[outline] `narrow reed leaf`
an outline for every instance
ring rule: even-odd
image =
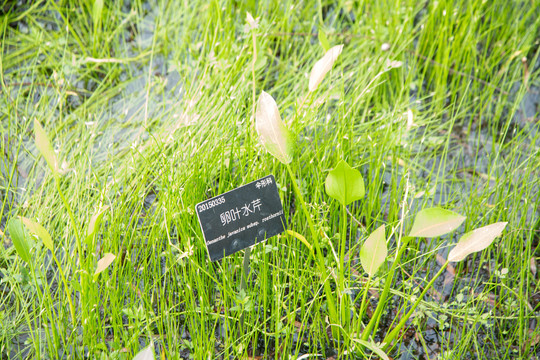
[[[294,231],[290,230],[286,230],[287,233],[292,236],[296,238],[302,242],[310,251],[313,251],[313,247],[312,246],[307,240],[304,236]]]
[[[341,204],[346,206],[352,202],[363,198],[365,194],[365,191],[363,179],[359,171],[350,167],[345,161],[341,160],[333,170],[329,172],[325,182],[326,193],[331,197],[339,201]]]
[[[326,74],[330,71],[333,65],[341,53],[344,45],[336,45],[328,50],[324,56],[320,60],[316,62],[312,69],[309,80],[309,91],[312,92],[316,90],[324,78]]]
[[[497,222],[474,230],[463,235],[457,244],[450,252],[448,256],[448,261],[455,262],[462,261],[470,254],[481,251],[489,246],[493,242],[496,237],[500,236],[507,224],[507,222]]]
[[[34,129],[36,145],[38,149],[41,154],[45,159],[48,165],[54,174],[58,174],[58,163],[54,151],[45,131],[37,119],[34,119]]]
[[[94,27],[94,32],[98,31],[98,28],[101,21],[102,13],[104,4],[104,0],[94,0],[92,11],[92,15]]]
[[[111,253],[107,253],[98,261],[94,276],[95,277],[100,273],[107,269],[115,259],[115,255]]]
[[[258,101],[256,112],[256,129],[260,140],[265,149],[281,162],[288,165],[292,160],[292,151],[293,147],[292,140],[292,136],[290,132],[282,122],[276,102],[268,93],[262,91]]]
[[[44,245],[48,249],[52,252],[54,251],[54,245],[51,237],[49,233],[43,226],[38,223],[34,221],[24,217],[20,217],[23,223],[30,232],[41,239]]]
[[[385,233],[385,225],[382,225],[370,234],[370,235],[366,240],[360,251],[360,258],[362,266],[365,272],[373,277],[385,260],[387,256],[387,249]]]
[[[426,238],[437,237],[446,234],[454,230],[460,226],[466,218],[466,217],[451,211],[437,207],[421,210],[416,216],[409,236],[414,237],[428,237]]]

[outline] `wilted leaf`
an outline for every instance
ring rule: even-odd
[[[321,83],[325,76],[331,69],[334,63],[342,52],[343,45],[336,45],[328,50],[324,56],[320,60],[316,62],[312,69],[310,76],[309,83],[309,91],[311,92],[317,89],[320,83]]]
[[[263,91],[259,98],[256,111],[256,129],[258,133],[260,141],[265,148],[269,152],[282,163],[287,164],[292,161],[292,152],[293,146],[292,141],[292,137],[289,131],[282,122],[276,102],[269,94]]]
[[[448,256],[448,261],[455,262],[463,260],[468,255],[482,250],[488,247],[496,237],[500,236],[507,224],[507,222],[496,222],[498,223],[491,224],[481,228],[476,229],[463,235],[455,247],[450,252]]]
[[[154,360],[154,354],[152,345],[149,345],[138,353],[136,355],[133,359],[134,360]]]
[[[23,223],[18,219],[14,218],[9,221],[7,228],[12,241],[18,254],[22,260],[28,263],[30,260],[30,251],[31,245],[29,240],[24,230]]]
[[[52,252],[54,251],[54,245],[51,237],[47,230],[43,226],[36,222],[25,217],[21,217],[21,219],[24,224],[32,234],[38,236],[42,241],[45,246]]]
[[[331,197],[339,201],[343,205],[347,205],[352,202],[363,198],[365,194],[364,183],[361,175],[359,171],[350,167],[345,161],[341,160],[333,170],[329,172],[325,182],[326,193]]]
[[[48,165],[55,175],[58,173],[58,165],[56,155],[53,150],[52,146],[43,128],[37,119],[34,119],[34,128],[36,145],[41,154],[45,159]]]
[[[310,244],[304,236],[294,231],[290,230],[286,230],[287,233],[292,236],[296,238],[302,242],[309,250],[313,251],[312,245]]]
[[[98,211],[92,216],[88,225],[87,232],[87,238],[89,237],[93,237],[96,232],[98,231],[104,214],[109,208],[109,206],[104,206],[103,208]]]
[[[387,249],[385,233],[385,226],[382,225],[369,235],[360,251],[360,258],[362,266],[365,272],[373,277],[385,260],[387,256]]]
[[[414,237],[435,237],[443,235],[454,230],[462,224],[466,217],[451,211],[437,207],[421,210],[416,216],[409,236]]]
[[[94,275],[94,277],[109,267],[112,262],[113,262],[115,258],[115,254],[107,253],[98,261],[97,266]]]

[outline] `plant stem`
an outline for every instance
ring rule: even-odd
[[[349,321],[350,316],[349,313],[348,300],[348,295],[344,294],[345,286],[345,251],[347,236],[347,216],[346,205],[342,204],[341,209],[342,207],[341,221],[342,225],[341,236],[339,264],[338,263],[339,271],[339,295],[341,298],[341,318],[343,326],[347,330]]]
[[[375,311],[368,324],[362,333],[361,340],[366,341],[376,326],[384,308],[386,303],[386,299],[388,295],[395,271],[396,268],[403,253],[407,246],[408,241],[409,237],[405,237],[402,245],[398,252],[394,261],[390,269],[386,280],[384,289],[382,293]]]
[[[446,261],[439,271],[430,281],[425,287],[423,291],[419,296],[409,311],[400,321],[396,326],[390,333],[386,335],[382,343],[383,343],[385,348],[393,341],[403,326],[413,313],[427,292],[433,285],[437,278],[444,272],[446,268],[450,261]]]
[[[75,328],[76,319],[75,314],[75,310],[71,297],[71,292],[68,285],[66,278],[60,263],[58,259],[54,253],[52,253],[53,258],[55,261],[58,267],[63,283],[64,283],[66,295],[69,303],[70,312],[73,325]]]
[[[305,202],[296,182],[296,178],[289,165],[290,164],[285,164],[286,167],[291,179],[294,191],[304,213],[305,214],[313,241],[317,258],[317,262],[323,283],[328,305],[330,320],[333,323],[337,323],[339,320],[332,292],[329,283],[325,280],[323,275],[326,271],[326,269],[316,230],[311,216],[306,207]]]
[[[79,266],[82,270],[83,266],[83,262],[82,255],[83,257],[82,246],[79,232],[79,228],[77,224],[73,213],[60,187],[60,180],[58,175],[54,174],[56,188],[68,213],[73,229],[75,235],[77,248]],[[81,271],[80,273],[81,289],[81,295],[80,300],[82,304],[84,296],[86,284],[86,280],[84,276],[85,272]],[[73,304],[72,304],[70,295],[68,292],[68,298],[70,302],[70,310],[72,313],[72,319],[75,326],[75,312]],[[60,271],[67,288],[67,283],[65,279],[64,275],[59,263],[57,262]]]

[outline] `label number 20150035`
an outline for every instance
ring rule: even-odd
[[[225,203],[225,197],[221,196],[221,197],[214,199],[204,203],[198,205],[198,211],[201,212]]]

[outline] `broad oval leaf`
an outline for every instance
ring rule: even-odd
[[[320,60],[316,62],[312,69],[309,80],[309,91],[311,92],[316,90],[324,78],[326,74],[330,71],[333,65],[341,53],[344,45],[336,45],[328,50],[325,54]]]
[[[497,222],[474,230],[464,234],[456,245],[450,252],[448,256],[448,261],[455,262],[461,261],[467,257],[470,254],[481,251],[490,245],[496,237],[500,236],[507,224],[507,222]]]
[[[262,91],[258,101],[256,112],[256,129],[262,144],[266,149],[269,152],[282,163],[287,164],[292,161],[292,151],[293,147],[291,134],[282,121],[279,112],[276,102],[268,93]]]
[[[34,119],[34,129],[36,145],[41,154],[45,159],[48,165],[54,174],[58,174],[58,163],[54,151],[45,131],[37,119]]]
[[[428,237],[426,238],[437,237],[446,234],[454,230],[460,226],[466,218],[466,217],[451,211],[437,207],[421,210],[416,216],[409,236],[414,237]]]
[[[106,205],[92,216],[89,222],[87,230],[87,237],[93,237],[96,232],[98,231],[101,224],[101,221],[105,212],[109,209],[109,205]]]
[[[20,217],[20,218],[29,231],[34,235],[40,238],[45,246],[52,252],[54,251],[54,245],[51,237],[49,233],[43,226],[38,223],[34,221],[24,217]]]
[[[154,352],[152,348],[152,345],[149,345],[138,353],[136,355],[133,359],[134,360],[153,360],[155,359],[154,354]]]
[[[350,167],[345,161],[341,160],[333,170],[329,172],[325,182],[326,193],[331,197],[339,201],[341,204],[346,206],[352,202],[363,198],[365,194],[365,191],[363,179],[359,171]]]
[[[97,266],[94,275],[94,277],[109,267],[114,260],[115,259],[115,255],[111,253],[107,253],[97,262]]]
[[[17,252],[21,259],[27,263],[30,261],[30,252],[31,244],[27,235],[24,229],[23,224],[20,219],[12,218],[7,225],[7,227],[9,234]]]
[[[370,235],[366,240],[360,251],[360,258],[362,266],[365,272],[373,277],[385,260],[387,256],[387,249],[385,233],[385,225],[382,225],[370,234]]]

